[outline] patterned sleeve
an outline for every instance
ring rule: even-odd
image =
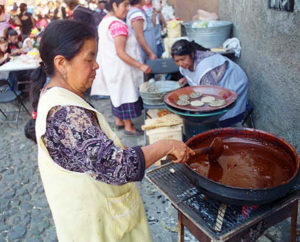
[[[114,38],[115,38],[119,36],[126,36],[127,38],[128,34],[128,27],[125,23],[118,21],[113,21],[109,26],[108,28],[110,33],[113,39]]]
[[[76,172],[86,173],[97,180],[107,183],[107,184],[120,185],[130,182],[139,181],[144,177],[145,167],[144,155],[140,147],[134,147],[125,149],[116,147],[112,141],[102,132],[97,120],[95,113],[84,108],[73,106],[56,106],[50,110],[47,119],[46,133],[43,138],[50,155],[54,161],[56,163],[65,169]]]

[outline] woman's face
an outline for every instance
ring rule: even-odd
[[[184,69],[193,69],[194,62],[190,55],[185,55],[179,56],[175,55],[173,58],[175,62],[177,65],[178,66],[183,68]]]
[[[115,3],[113,3],[113,10],[116,17],[120,19],[125,19],[128,12],[129,4],[129,0],[125,0],[117,6],[117,4]]]
[[[83,94],[88,88],[90,88],[96,75],[96,71],[99,67],[99,66],[95,59],[97,50],[97,44],[96,39],[92,38],[87,40],[86,40],[80,51],[74,58],[69,61],[66,61],[66,65],[65,69],[66,71],[66,81],[69,86],[77,93]]]
[[[148,5],[152,4],[152,0],[145,0],[145,4]]]
[[[0,48],[1,52],[5,53],[7,51],[8,47],[8,42],[5,42],[0,44]]]

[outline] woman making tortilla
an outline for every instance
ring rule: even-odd
[[[179,67],[179,71],[185,77],[179,80],[179,84],[182,86],[188,85],[192,86],[205,85],[214,85],[223,87],[232,90],[238,94],[238,98],[234,107],[221,117],[219,123],[221,127],[228,127],[236,124],[242,120],[246,106],[248,86],[248,79],[244,71],[236,64],[226,57],[216,53],[211,52],[207,49],[193,42],[186,40],[179,40],[172,45],[171,54],[174,60]]]
[[[102,115],[85,100],[84,93],[92,85],[96,72],[99,67],[95,59],[97,48],[96,36],[94,30],[85,24],[71,20],[58,20],[50,23],[46,28],[40,44],[40,54],[42,61],[40,67],[34,71],[32,78],[34,82],[33,91],[33,108],[37,106],[36,133],[36,139],[38,147],[38,164],[46,195],[54,220],[59,241],[80,241],[84,242],[113,241],[152,241],[142,202],[134,182],[142,180],[146,168],[167,154],[174,154],[177,158],[176,162],[185,162],[193,152],[184,143],[173,140],[163,140],[149,146],[124,148],[120,141],[112,131]],[[51,79],[44,87],[48,75]]]

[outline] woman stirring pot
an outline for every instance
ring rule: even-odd
[[[57,20],[48,25],[41,40],[40,47],[41,65],[33,74],[32,78],[34,82],[32,102],[34,108],[38,105],[37,109],[36,130],[36,139],[38,147],[38,164],[46,195],[54,220],[59,241],[80,241],[84,242],[113,241],[152,241],[142,202],[134,182],[142,180],[146,168],[167,154],[174,154],[177,158],[176,162],[185,162],[193,152],[184,143],[173,140],[163,140],[149,146],[124,148],[120,141],[112,131],[102,115],[85,100],[84,93],[92,84],[99,66],[95,59],[97,48],[97,43],[94,29],[85,24],[71,20]],[[51,79],[44,87],[48,75]]]
[[[237,93],[238,97],[235,106],[220,118],[220,126],[223,127],[231,126],[239,122],[243,119],[243,115],[245,111],[247,98],[248,86],[248,79],[244,71],[235,63],[226,57],[216,53],[211,52],[194,42],[191,42],[187,40],[179,40],[172,45],[171,54],[174,60],[179,67],[179,70],[184,77],[178,81],[181,86],[190,85],[190,86],[207,85],[211,85],[220,86],[231,90]]]

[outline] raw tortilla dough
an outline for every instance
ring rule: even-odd
[[[184,106],[186,106],[190,104],[191,103],[187,100],[183,100],[179,99],[177,102],[177,105]]]
[[[202,98],[201,101],[205,103],[210,103],[214,101],[215,101],[215,97],[211,96],[206,96]]]
[[[181,94],[178,98],[180,99],[178,100],[187,101],[189,100],[189,96],[184,94],[182,96]]]
[[[208,104],[212,107],[217,107],[225,105],[226,103],[224,99],[219,99],[214,101],[213,101]]]
[[[197,98],[201,96],[202,94],[199,92],[193,92],[189,95],[191,99],[192,98]]]
[[[205,103],[199,100],[193,100],[195,101],[191,101],[190,105],[192,106],[199,107],[203,106]]]

